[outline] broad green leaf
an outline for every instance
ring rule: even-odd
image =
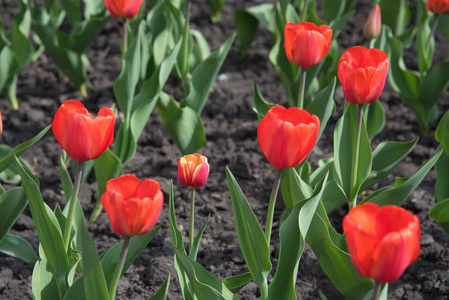
[[[373,286],[372,280],[365,278],[358,274],[354,267],[350,256],[346,248],[346,244],[344,236],[337,233],[332,227],[328,219],[326,211],[321,203],[320,203],[314,216],[307,235],[307,240],[324,271],[334,285],[347,300],[356,300],[363,299],[368,300],[371,295],[370,291],[372,290]]]
[[[7,233],[15,223],[18,218],[27,205],[27,198],[25,192],[23,188],[16,187],[8,191],[0,196],[0,240],[1,242]]]
[[[204,231],[210,218],[210,214],[200,229],[195,237],[194,241],[192,245],[192,249],[189,249],[189,257],[196,261],[198,251],[201,239]]]
[[[344,11],[346,3],[346,0],[339,1],[329,0],[323,0],[322,5],[322,10],[326,20],[328,24],[329,23],[336,19],[337,19],[341,16]]]
[[[205,270],[202,266],[180,251],[176,247],[174,250],[175,256],[181,268],[186,272],[195,295],[200,299],[235,300],[240,299],[234,295],[220,280],[213,276]]]
[[[334,173],[335,180],[345,194],[349,201],[352,201],[357,195],[363,183],[370,174],[372,162],[372,156],[369,138],[366,129],[364,120],[362,120],[360,136],[359,151],[359,156],[357,161],[354,161],[357,165],[356,180],[354,186],[351,187],[352,166],[353,162],[356,129],[357,109],[357,105],[347,104],[344,114],[337,123],[334,134],[334,147],[335,155],[334,162],[335,166]]]
[[[428,10],[425,3],[422,1],[417,1],[416,17],[417,21],[416,46],[418,54],[418,66],[421,73],[427,72],[431,66],[433,61],[433,56],[435,45],[433,35],[432,37],[431,22],[433,13]]]
[[[304,250],[305,244],[305,238],[309,229],[311,222],[324,191],[323,187],[326,185],[327,177],[327,173],[325,178],[319,183],[311,198],[297,202],[289,216],[282,225],[280,231],[280,248],[279,259],[277,269],[273,279],[269,287],[269,295],[270,299],[289,299],[296,300],[296,293],[295,288],[297,275],[300,259]],[[296,183],[299,187],[299,182]]]
[[[246,7],[246,11],[254,17],[273,34],[275,30],[275,19],[274,17],[275,5],[271,3],[265,3],[257,5],[247,8]]]
[[[377,134],[382,131],[385,125],[385,113],[383,109],[382,105],[380,101],[376,101],[373,103],[365,105],[363,113],[365,117],[366,126],[367,132],[371,142]]]
[[[9,154],[0,160],[0,172],[4,171],[14,160],[14,156],[19,156],[41,139],[51,127],[51,125],[48,125],[47,127],[43,129],[40,133],[28,141],[21,144],[15,147],[11,150]]]
[[[322,197],[322,203],[325,208],[326,212],[329,213],[340,207],[346,203],[347,203],[347,200],[345,195],[334,179],[330,180],[329,179],[324,190],[324,193]]]
[[[398,166],[407,156],[411,152],[418,141],[418,137],[409,142],[394,142],[390,141],[381,143],[373,152],[373,161],[371,173],[362,186],[361,189],[363,191],[385,178],[395,170]]]
[[[40,193],[36,178],[26,170],[17,158],[14,159],[22,179],[23,187],[26,193],[28,201],[38,236],[53,273],[59,288],[64,293],[67,288],[66,283],[66,275],[69,270],[68,258],[64,246],[61,230],[55,216],[49,207],[44,202]]]
[[[32,287],[33,299],[36,300],[59,299],[59,294],[55,279],[53,275],[50,270],[51,268],[47,259],[45,258],[40,259],[35,264],[32,275]]]
[[[444,114],[444,115],[441,119],[435,133],[435,138],[443,147],[447,155],[448,154],[449,156],[449,111]]]
[[[0,52],[0,74],[15,74],[19,69],[19,64],[15,55],[12,49],[11,48],[6,46]],[[0,91],[2,90],[8,78],[7,76],[1,76],[0,79]]]
[[[204,125],[199,115],[191,108],[189,106],[181,107],[179,103],[166,94],[162,93],[157,104],[157,108],[166,126],[168,131],[176,144],[183,155],[196,152],[206,144],[206,139]]]
[[[438,222],[448,235],[449,235],[449,198],[447,199],[441,200],[433,207],[429,210],[428,214]]]
[[[447,184],[449,181],[449,156],[447,152],[443,152],[435,165],[436,176],[435,193],[435,197],[438,202],[444,199],[449,198],[449,184]],[[437,151],[441,150],[441,145],[437,150]]]
[[[256,36],[258,28],[259,22],[256,17],[255,17],[245,9],[237,9],[234,14],[234,23],[236,28],[237,36],[237,43],[239,47],[240,53],[240,58],[243,59],[246,55],[251,46],[251,44],[254,40]]]
[[[131,237],[129,248],[122,273],[123,275],[127,270],[146,247],[153,237],[156,235],[160,228],[160,226],[155,226],[151,231],[144,235],[135,236]],[[100,257],[102,267],[107,286],[109,286],[113,276],[123,244],[123,240],[101,254]],[[81,300],[85,299],[84,286],[85,277],[82,276],[72,285],[65,295],[64,300]]]
[[[424,107],[428,109],[436,104],[445,90],[446,90],[449,85],[449,75],[447,71],[449,67],[449,60],[436,64],[432,69],[423,79],[418,92],[418,100]]]
[[[170,272],[167,277],[159,289],[152,297],[148,298],[148,300],[165,300],[167,297],[168,290],[170,282],[170,277],[171,279]]]
[[[335,110],[335,104],[333,98],[334,98],[334,94],[336,83],[336,79],[335,76],[328,86],[324,88],[317,94],[312,102],[307,106],[305,110],[312,114],[316,115],[320,120],[320,128],[318,136],[317,141],[319,140],[326,126],[328,121]]]
[[[34,263],[40,259],[28,241],[19,236],[11,234],[6,234],[0,242],[0,252],[22,260],[29,263]]]
[[[391,0],[380,0],[381,13],[382,17],[382,23],[388,25],[392,29],[395,36],[400,36],[411,21],[411,12],[405,0],[389,1]]]
[[[288,168],[282,170],[281,186],[280,187],[283,199],[287,207],[292,210],[295,205],[299,202],[303,200],[307,199],[311,197],[313,193],[313,189],[302,179],[294,168]]]
[[[250,282],[253,280],[251,273],[242,273],[244,274],[237,275],[227,278],[223,281],[224,285],[233,293],[237,293],[239,291]]]
[[[103,209],[101,204],[100,197],[105,193],[106,189],[106,184],[110,179],[117,178],[123,174],[123,167],[122,163],[118,157],[114,153],[107,149],[101,156],[94,160],[95,175],[97,184],[97,193],[98,197],[97,202],[91,216],[89,220],[90,223],[94,223]]]
[[[109,300],[109,295],[105,277],[104,275],[102,266],[99,259],[95,245],[87,230],[85,223],[82,224],[85,226],[80,226],[81,245],[82,253],[82,260],[84,283],[84,289],[85,295],[87,300]]]
[[[397,178],[394,186],[385,187],[374,192],[364,199],[361,203],[372,202],[376,203],[380,206],[389,205],[395,205],[400,206],[403,202],[418,186],[440,157],[442,153],[442,149],[441,151],[437,152],[434,156],[421,165],[415,173],[411,176],[407,178]]]
[[[226,41],[220,47],[217,51],[213,53],[198,66],[193,70],[192,79],[190,83],[190,90],[183,104],[191,108],[199,115],[201,114],[213,84],[220,69],[234,40],[235,34]]]
[[[262,119],[271,107],[276,106],[276,104],[272,104],[267,102],[264,97],[258,85],[254,86],[253,98],[252,107],[253,111],[257,114],[257,116],[260,122]]]
[[[235,179],[230,170],[226,167],[226,173],[231,200],[236,229],[240,247],[246,263],[250,272],[261,290],[268,288],[267,283],[267,277],[271,270],[272,266],[270,260],[269,246],[266,239],[263,231],[258,221],[238,184]]]

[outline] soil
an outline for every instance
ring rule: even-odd
[[[258,120],[251,108],[254,84],[258,84],[268,101],[287,106],[286,97],[278,76],[268,57],[272,41],[268,31],[261,27],[246,58],[241,60],[237,45],[233,45],[219,75],[202,115],[207,135],[207,144],[199,152],[208,157],[211,171],[207,184],[197,192],[195,227],[199,228],[210,213],[211,218],[204,234],[197,261],[216,277],[224,279],[247,271],[238,243],[225,174],[225,166],[229,167],[235,176],[260,222],[264,224],[274,173],[261,151],[256,138]],[[86,99],[81,95],[45,53],[20,73],[17,90],[20,107],[18,111],[11,110],[7,100],[1,97],[0,106],[3,117],[3,133],[0,137],[2,143],[15,146],[30,139],[50,123],[59,105],[69,99],[80,99],[92,113],[101,107],[114,105],[112,87],[121,67],[119,44],[121,40],[121,24],[115,20],[109,23],[87,53],[91,63],[88,76],[94,86]],[[170,138],[159,115],[155,109],[139,141],[136,157],[125,166],[125,173],[131,173],[141,178],[151,178],[160,182],[164,195],[164,206],[158,222],[161,226],[161,230],[121,279],[117,293],[118,299],[146,299],[155,293],[170,272],[171,278],[168,299],[182,299],[173,264],[173,252],[168,217],[168,195],[170,182],[173,178],[176,216],[184,235],[188,237],[189,189],[179,184],[177,178],[177,160],[181,154]],[[403,206],[421,219],[421,255],[389,289],[389,299],[449,299],[449,238],[436,222],[426,213],[435,203],[434,191],[435,174],[432,170]],[[52,134],[48,133],[41,141],[22,155],[32,166],[41,183],[41,192],[47,204],[54,208],[56,204],[65,205],[59,175],[59,158],[62,152]],[[207,0],[193,0],[192,5],[191,26],[202,31],[212,49],[217,49],[234,31],[233,15],[236,9],[270,1],[255,0],[249,1],[227,0],[219,23],[210,23]],[[420,132],[414,116],[392,89],[387,85],[380,99],[386,112],[387,126],[374,140],[375,145],[386,140],[409,141]],[[318,292],[322,291],[330,300],[343,298],[321,269],[310,247],[306,246],[300,265],[297,280],[297,294],[300,299],[319,299]],[[32,299],[31,282],[33,265],[0,253],[0,299]],[[395,176],[408,177],[433,154],[438,144],[433,138],[435,123],[429,135],[421,138],[413,151],[392,175],[373,188],[378,188],[393,184]],[[370,9],[371,1],[358,1],[355,14],[339,38],[340,50],[366,43],[361,34],[361,27]],[[337,109],[309,160],[316,167],[318,159],[333,155],[333,131],[336,122],[341,115],[344,102],[342,91],[338,88],[335,95]],[[100,253],[121,240],[111,230],[107,216],[103,211],[95,224],[88,227]],[[26,238],[37,251],[38,240],[29,209],[27,207],[10,232]],[[89,216],[98,197],[93,176],[81,187],[80,198],[85,214]],[[276,206],[271,252],[274,265],[276,260],[280,216],[285,206],[280,199]],[[242,299],[258,299],[260,295],[256,284],[252,282],[236,295]],[[446,39],[438,34],[436,59],[442,60],[448,49]],[[16,11],[16,3],[2,1],[2,17],[11,22],[10,14]],[[178,81],[170,80],[164,90],[173,95],[182,95]],[[348,208],[341,208],[331,214],[332,223],[339,225]],[[446,91],[439,103],[441,114],[449,108],[449,95]]]

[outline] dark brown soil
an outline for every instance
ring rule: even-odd
[[[196,228],[200,227],[210,213],[211,218],[203,237],[197,261],[221,280],[247,271],[238,243],[225,174],[225,165],[229,167],[237,179],[260,222],[264,224],[274,174],[271,167],[261,152],[256,137],[258,121],[251,108],[253,85],[257,83],[268,101],[284,105],[288,104],[283,89],[275,71],[267,56],[272,43],[268,31],[261,28],[246,58],[240,61],[237,45],[232,46],[202,115],[207,134],[207,145],[199,151],[209,159],[211,172],[206,186],[197,192]],[[121,40],[119,22],[115,20],[109,23],[88,53],[91,64],[89,76],[94,88],[85,99],[45,54],[23,70],[19,77],[18,90],[20,110],[12,111],[6,100],[2,98],[0,104],[4,123],[0,142],[14,146],[31,138],[52,122],[55,111],[64,100],[79,99],[93,112],[104,106],[111,106],[114,102],[112,87],[121,67],[119,44]],[[163,227],[119,282],[118,299],[146,299],[156,291],[170,272],[171,276],[169,299],[182,299],[173,264],[173,253],[168,218],[168,196],[170,180],[174,181],[176,215],[183,232],[187,237],[190,191],[177,182],[177,163],[180,153],[169,136],[158,114],[154,111],[140,140],[135,158],[125,166],[125,172],[134,174],[140,178],[151,178],[159,181],[165,196],[165,204],[158,222]],[[422,235],[422,249],[420,258],[408,268],[403,276],[395,283],[390,285],[389,299],[449,299],[449,238],[434,220],[426,214],[435,203],[434,193],[435,175],[433,170],[404,204],[405,208],[418,215],[421,221]],[[51,207],[65,202],[60,182],[58,164],[62,150],[49,132],[39,143],[22,156],[29,161],[40,180],[43,197]],[[270,1],[255,1],[227,0],[220,22],[211,24],[206,0],[192,1],[191,24],[204,34],[214,50],[234,32],[233,14],[236,9]],[[385,130],[375,138],[374,145],[386,140],[409,141],[420,133],[414,116],[394,92],[387,86],[380,99],[388,118]],[[32,299],[31,280],[33,265],[0,254],[0,299]],[[330,299],[342,298],[321,269],[311,249],[307,246],[300,263],[297,283],[297,294],[300,299],[317,299],[319,289]],[[438,147],[432,132],[426,137],[422,137],[412,153],[395,172],[394,176],[409,177]],[[357,12],[339,39],[340,51],[365,42],[361,34],[361,28],[372,1],[362,1],[357,6]],[[309,160],[315,167],[318,159],[331,156],[333,151],[333,128],[341,114],[344,100],[340,87],[334,95],[338,108]],[[102,213],[97,222],[89,228],[100,253],[120,240],[112,231],[106,214]],[[28,207],[18,220],[12,231],[28,240],[37,251],[38,240]],[[92,176],[81,188],[80,199],[86,215],[90,215],[97,198],[96,185]],[[258,299],[260,295],[256,283],[250,283],[236,295],[242,299]],[[278,243],[279,218],[284,208],[282,201],[277,201],[272,246]],[[172,95],[181,95],[181,87],[173,80],[164,89]],[[448,49],[444,36],[438,37],[437,48],[444,57]],[[338,225],[347,210],[343,208],[331,214],[332,221]],[[441,113],[449,108],[449,95],[446,91],[440,102]],[[2,15],[16,10],[13,2],[3,4]],[[393,184],[395,178],[391,175],[375,188]],[[272,247],[272,261],[276,266],[276,248]]]

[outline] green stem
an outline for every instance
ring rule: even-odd
[[[437,14],[434,18],[431,30],[431,32],[428,38],[426,45],[426,56],[429,51],[430,47],[430,45],[431,41],[433,36],[434,36],[436,28],[438,21],[438,16]]]
[[[379,298],[382,285],[382,283],[377,281],[374,281],[374,290],[372,298],[372,300],[378,300]]]
[[[260,287],[259,287],[261,294],[261,300],[268,300],[269,298],[268,290],[268,286],[265,282],[264,286]]]
[[[182,77],[182,82],[185,95],[189,94],[188,93],[188,89],[189,85],[187,76],[188,72],[189,64],[189,56],[190,52],[189,49],[189,29],[190,7],[190,2],[191,1],[187,0],[186,7],[185,23],[184,26],[182,45],[182,54],[183,56],[181,73]]]
[[[370,39],[368,43],[368,48],[373,48],[374,46],[374,39]]]
[[[358,103],[357,108],[357,113],[356,128],[353,149],[351,176],[350,189],[350,209],[354,208],[357,204],[357,191],[356,187],[357,181],[357,175],[359,155],[360,141],[361,126],[363,115],[363,105]]]
[[[93,211],[89,219],[89,223],[91,224],[95,223],[95,222],[98,218],[103,208],[100,199],[98,199],[95,206]]]
[[[275,204],[280,184],[282,173],[282,169],[276,169],[275,178],[269,202],[266,224],[265,229],[265,236],[269,247],[270,243],[271,235],[273,221]]]
[[[298,96],[298,108],[303,109],[304,103],[304,96],[306,77],[306,69],[302,68],[301,69],[301,74]]]
[[[193,187],[191,187],[191,198],[190,213],[190,217],[189,236],[189,252],[191,251],[193,243],[194,237],[194,218],[195,200],[195,188]]]
[[[78,162],[75,174],[75,179],[71,197],[69,204],[69,208],[64,233],[64,244],[66,252],[68,251],[69,247],[72,226],[75,209],[76,205],[76,201],[78,201],[78,195],[82,176],[83,162]]]
[[[116,295],[116,292],[119,280],[120,279],[124,264],[125,263],[128,250],[129,246],[130,236],[125,236],[121,252],[118,263],[117,263],[111,283],[109,291],[110,300],[114,300]]]
[[[127,51],[128,39],[128,34],[127,23],[126,19],[124,19],[123,26],[123,51],[122,55],[124,58]]]

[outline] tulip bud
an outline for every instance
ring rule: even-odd
[[[180,183],[185,186],[197,188],[202,187],[206,182],[208,178],[209,172],[209,166],[207,158],[200,154],[196,153],[194,154],[186,155],[182,157],[178,160],[178,178]]]
[[[53,134],[60,145],[74,161],[82,162],[97,158],[105,152],[107,148],[111,145],[114,139],[114,133],[115,115],[110,108],[101,108],[96,118],[94,119],[81,102],[74,100],[70,100],[63,103],[58,109],[53,120],[52,125]]]
[[[389,64],[389,60],[386,54],[381,50],[374,48],[368,49],[360,46],[356,46],[345,51],[341,57],[338,64],[338,77],[342,85],[344,95],[346,100],[352,104],[363,104],[372,103],[378,99],[385,85]]]
[[[310,114],[305,110],[300,109],[296,107],[286,108],[282,106],[274,106],[269,110],[260,123],[257,132],[258,141],[263,153],[272,166],[277,169],[296,167],[304,161],[315,144],[320,128],[320,121],[318,117]]]
[[[381,14],[380,6],[377,4],[371,11],[365,24],[363,31],[364,36],[368,39],[372,39],[376,38],[380,35],[382,27]]]
[[[429,10],[436,14],[449,14],[449,0],[427,0],[427,6],[428,10]]]
[[[112,229],[117,235],[122,236],[142,235],[147,233],[155,224],[160,214],[163,203],[163,195],[158,182],[150,179],[146,179],[141,182],[136,176],[128,174],[129,175],[123,175],[116,179],[109,180],[106,185],[106,191],[100,198],[102,204],[109,218]]]
[[[127,18],[133,18],[138,12],[142,4],[143,0],[104,0],[105,5],[112,17],[116,18],[120,17]]]
[[[350,255],[356,269],[360,275],[384,283],[390,283],[396,281],[403,273],[405,269],[419,257],[420,251],[420,233],[419,220],[417,216],[413,215],[401,207],[390,205],[379,208],[377,204],[373,203],[365,203],[354,208],[347,214],[343,220],[343,229],[345,234]]]

